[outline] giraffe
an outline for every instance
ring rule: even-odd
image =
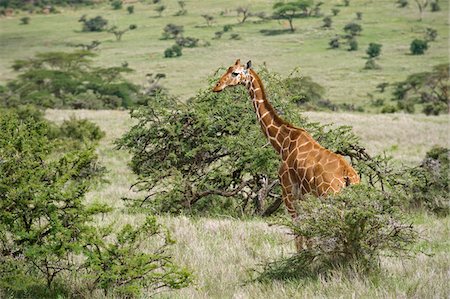
[[[278,173],[280,184],[282,188],[282,198],[288,212],[294,221],[299,217],[293,203],[297,199],[303,199],[306,194],[312,194],[318,197],[323,197],[329,194],[337,194],[343,187],[353,184],[358,184],[360,180],[359,176],[349,163],[341,156],[321,146],[305,129],[296,127],[283,120],[277,113],[267,99],[262,81],[257,74],[251,67],[251,60],[244,66],[240,64],[239,58],[221,77],[213,89],[214,92],[220,92],[225,88],[229,86],[243,85],[247,88],[255,110],[256,115],[261,127],[262,131],[281,158],[281,163]],[[297,237],[296,244],[298,252],[303,248],[305,241],[302,237]]]

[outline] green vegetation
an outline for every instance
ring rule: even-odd
[[[73,108],[78,109],[87,108],[91,109],[129,107],[137,102],[139,87],[123,79],[121,74],[133,71],[126,67],[119,67],[97,68],[91,66],[91,58],[95,56],[92,52],[84,51],[77,51],[72,53],[52,52],[37,54],[35,58],[24,60],[17,60],[13,66],[14,70],[21,72],[15,80],[8,83],[7,88],[1,95],[1,104],[5,106],[14,106],[26,104],[31,104],[48,108]]]
[[[428,49],[428,45],[427,41],[418,39],[416,39],[412,41],[410,47],[411,54],[416,55],[420,55],[424,54],[427,49]]]
[[[156,0],[133,3],[132,10],[113,9],[126,4],[120,1],[98,2],[88,7],[82,1],[32,2],[0,0],[0,55],[0,185],[1,193],[0,232],[0,298],[128,298],[133,297],[208,298],[383,297],[449,298],[448,252],[449,218],[448,193],[448,3],[440,1],[283,1],[280,5],[263,1],[178,1]],[[277,156],[263,138],[244,88],[212,94],[208,81],[218,67],[228,65],[233,58],[252,59],[259,67],[271,101],[282,116],[297,126],[304,126],[323,145],[348,157],[362,175],[363,183],[325,201],[310,198],[297,205],[303,221],[295,223],[285,217],[276,178]],[[294,253],[294,236],[310,236],[314,241],[300,254]],[[426,55],[411,55],[410,42],[416,39],[427,43]],[[371,58],[366,51],[374,41],[383,45],[382,54]],[[77,110],[45,110],[45,115],[31,105]],[[32,18],[32,25],[25,26],[25,18]],[[293,4],[295,11],[281,9]],[[325,19],[322,11],[334,15]],[[171,294],[157,294],[170,288]],[[413,241],[416,229],[420,237]]]

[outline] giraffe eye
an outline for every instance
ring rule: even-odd
[[[232,76],[235,77],[240,73],[234,72],[232,72]]]

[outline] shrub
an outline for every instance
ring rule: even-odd
[[[235,40],[239,40],[241,39],[240,35],[236,33],[232,33],[230,36],[230,39]]]
[[[94,123],[88,120],[84,119],[77,119],[73,117],[68,120],[64,120],[60,127],[60,134],[59,134],[61,138],[69,138],[77,140],[84,143],[90,142],[94,142],[98,141],[105,136],[105,132],[104,132]]]
[[[122,9],[123,5],[123,4],[122,0],[113,0],[111,3],[111,5],[114,10],[118,10]]]
[[[166,49],[164,52],[164,57],[167,58],[177,57],[182,56],[182,47],[177,44],[176,44],[171,47]]]
[[[224,25],[223,30],[224,34],[226,32],[232,31],[233,27],[234,26],[227,24],[229,25]]]
[[[362,20],[362,12],[356,12],[357,20]]]
[[[332,18],[330,16],[326,16],[323,20],[324,23],[322,27],[327,28],[331,28],[332,26]]]
[[[381,68],[376,62],[374,58],[369,58],[366,62],[364,68],[364,69],[371,70],[377,69],[381,69]]]
[[[30,21],[30,17],[22,17],[20,20],[22,25],[28,25]]]
[[[82,31],[87,32],[98,32],[103,31],[106,27],[108,23],[108,21],[102,17],[101,16],[97,16],[88,20],[84,17],[84,16],[80,18],[79,22],[83,22],[83,26]]]
[[[428,41],[435,41],[435,38],[436,40],[438,33],[437,35],[437,30],[436,30],[432,28],[428,27],[427,29],[426,27],[425,40]]]
[[[337,36],[333,37],[329,42],[329,45],[331,49],[336,49],[340,47],[340,40],[339,36]]]
[[[408,4],[408,0],[397,0],[396,2],[399,8],[403,8],[408,6],[409,2]]]
[[[428,49],[428,45],[427,41],[422,40],[418,39],[416,39],[412,41],[410,46],[410,50],[413,55],[420,55],[424,54],[427,49]]]
[[[438,0],[433,0],[435,1],[432,1],[430,5],[431,5],[431,12],[436,12],[441,10],[441,8],[438,2]]]
[[[187,38],[182,37],[178,37],[176,40],[176,44],[180,46],[181,47],[193,48],[198,46],[199,39],[191,37],[185,37]]]
[[[258,280],[273,279],[317,278],[321,276],[326,278],[330,272],[337,269],[355,271],[363,274],[379,270],[380,265],[379,260],[380,255],[399,256],[406,256],[411,255],[410,247],[417,240],[417,234],[413,228],[402,215],[399,208],[399,199],[370,187],[362,185],[357,185],[345,189],[337,196],[329,196],[326,200],[314,197],[310,197],[299,203],[299,217],[297,221],[286,220],[283,224],[292,230],[295,236],[305,238],[307,241],[303,250],[291,257],[283,259],[267,264],[260,275]]]
[[[134,5],[129,5],[131,6],[127,6],[127,11],[129,14],[133,14],[134,12],[134,7],[135,9]]]
[[[378,57],[381,53],[381,49],[382,45],[380,44],[374,43],[370,43],[366,52],[369,57],[372,58]]]
[[[398,111],[398,110],[395,106],[391,105],[387,105],[385,106],[381,109],[381,113],[385,114],[388,113],[394,113]]]
[[[154,10],[158,13],[158,17],[161,17],[163,12],[166,8],[166,6],[164,5],[161,5],[157,6]]]
[[[337,16],[339,14],[340,10],[341,9],[334,8],[331,10],[334,16]]]
[[[145,288],[153,294],[163,288],[179,289],[188,286],[192,279],[189,271],[174,264],[172,257],[167,251],[168,247],[174,243],[167,231],[162,231],[161,226],[156,222],[156,218],[149,216],[144,223],[136,227],[128,224],[118,231],[115,242],[109,242],[99,236],[110,234],[114,229],[113,225],[102,229],[87,242],[86,251],[87,259],[85,265],[90,271],[89,278],[108,295],[112,290],[124,297],[134,297],[141,296],[141,290]],[[150,239],[154,242],[153,248],[149,250],[144,248],[143,243]]]
[[[349,40],[349,49],[347,50],[351,51],[355,51],[358,50],[358,43],[356,39],[354,38],[353,38]]]
[[[174,39],[182,35],[184,31],[184,27],[183,26],[179,26],[171,23],[166,25],[163,30],[163,39]]]
[[[344,31],[349,34],[353,36],[359,35],[362,30],[362,26],[356,23],[352,22],[353,23],[349,23],[344,26]]]

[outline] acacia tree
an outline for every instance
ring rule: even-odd
[[[423,11],[425,10],[429,3],[429,0],[413,0],[415,1],[419,11],[419,21],[422,21],[423,17]]]
[[[145,198],[129,202],[140,207],[150,207],[159,211],[178,213],[182,212],[199,213],[225,213],[235,215],[249,214],[268,215],[276,211],[282,202],[278,185],[277,174],[279,163],[277,154],[267,143],[259,128],[245,89],[227,90],[219,94],[213,93],[208,89],[201,91],[185,104],[180,103],[174,98],[164,95],[156,96],[148,105],[132,112],[131,116],[139,122],[117,142],[118,147],[129,150],[132,154],[131,169],[140,177],[134,186],[140,190],[148,192]],[[326,127],[306,121],[298,116],[295,102],[300,100],[289,86],[294,84],[298,86],[299,80],[284,80],[278,75],[263,70],[260,73],[267,86],[269,97],[274,106],[285,119],[291,120],[299,126],[308,128],[320,143],[336,152],[347,154],[357,149],[357,139],[347,127],[330,130]],[[313,102],[323,91],[304,90],[304,100]],[[316,88],[312,83],[309,88]]]
[[[291,32],[295,31],[293,24],[293,19],[301,17],[309,16],[310,14],[309,10],[313,5],[313,0],[296,0],[298,1],[284,2],[278,2],[273,5],[274,12],[273,17],[275,19],[283,19],[288,20]]]

